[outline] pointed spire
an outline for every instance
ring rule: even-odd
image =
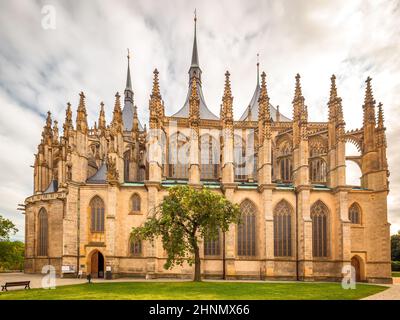
[[[53,135],[53,141],[54,143],[58,143],[59,136],[58,121],[56,120],[54,120],[54,123],[52,131]]]
[[[153,79],[153,83],[152,92],[150,96],[149,106],[150,116],[150,128],[154,129],[154,128],[158,127],[161,122],[164,113],[163,108],[161,95],[160,90],[158,75],[159,73],[157,69],[156,68],[153,72],[154,75]]]
[[[364,113],[363,122],[364,126],[369,123],[376,125],[375,124],[375,101],[373,95],[371,83],[372,78],[368,77],[366,81],[366,88],[364,102],[363,109]]]
[[[384,120],[383,107],[382,109],[383,104],[380,102],[378,105],[378,119],[377,128],[379,129],[383,129],[384,127]]]
[[[115,102],[114,109],[113,113],[112,126],[117,129],[118,132],[122,132],[123,130],[122,109],[121,111],[120,96],[118,92],[117,92],[115,96]]]
[[[102,134],[106,129],[106,123],[104,107],[104,103],[102,102],[100,102],[100,110],[98,122],[98,128],[101,132]]]
[[[328,104],[329,112],[328,118],[330,122],[335,121],[336,117],[337,110],[337,95],[336,80],[336,76],[333,74],[331,77],[331,81],[330,96]]]
[[[128,60],[127,75],[126,86],[126,90],[132,90],[131,78],[130,71],[130,52],[128,47],[127,52],[128,50],[127,59]]]
[[[85,96],[83,92],[81,92],[80,95],[80,99],[77,112],[77,116],[76,120],[77,126],[77,130],[82,132],[85,133],[86,133],[88,128],[87,119],[87,114],[85,104]]]
[[[261,78],[262,78],[261,83],[261,87],[260,96],[258,100],[259,104],[259,118],[263,121],[269,121],[271,117],[270,112],[269,104],[269,100],[270,100],[267,92],[266,81],[266,73],[262,71]]]
[[[63,127],[63,133],[64,137],[67,137],[69,133],[73,130],[72,112],[70,101],[69,103],[68,101],[67,106],[65,120]]]
[[[197,17],[196,10],[195,8],[194,15],[194,38],[192,54],[191,66],[194,67],[199,67],[199,62],[197,46]]]
[[[42,136],[43,140],[41,141],[46,144],[51,144],[52,140],[53,133],[52,130],[52,125],[51,112],[49,111],[47,112],[46,123],[43,129]]]
[[[226,122],[233,123],[233,107],[232,102],[233,104],[233,98],[231,90],[230,78],[230,74],[229,71],[226,71],[225,76],[225,81],[224,92],[222,100],[223,101],[222,106],[222,117],[226,124]]]
[[[300,81],[300,76],[298,73],[295,78],[296,79],[295,88],[295,93],[293,101],[292,100],[293,106],[293,121],[300,120],[300,114],[303,112],[304,108],[304,100],[305,100],[302,94],[301,86]]]

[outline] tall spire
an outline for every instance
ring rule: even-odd
[[[199,67],[199,62],[197,46],[197,37],[196,39],[197,31],[197,17],[196,10],[195,8],[194,15],[194,40],[192,54],[191,66],[194,67]]]
[[[128,63],[127,72],[126,89],[126,90],[130,90],[132,91],[131,77],[130,72],[130,53],[129,49],[127,49],[128,51],[127,57]]]
[[[199,85],[201,82],[201,70],[199,64],[199,59],[197,45],[197,16],[196,11],[195,9],[194,16],[194,37],[192,53],[191,64],[189,71],[189,84],[190,84],[193,77],[197,78]]]

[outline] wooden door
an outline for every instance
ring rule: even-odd
[[[354,268],[356,273],[356,280],[358,283],[361,279],[360,274],[360,264],[359,260],[355,257],[354,256],[351,260],[351,264]]]
[[[98,254],[99,254],[96,250],[96,252],[92,254],[91,261],[91,275],[92,277],[97,278],[98,276]]]

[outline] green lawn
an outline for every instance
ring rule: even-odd
[[[267,300],[288,299],[295,299],[310,300],[314,299],[329,300],[338,300],[359,299],[385,290],[387,287],[375,285],[357,284],[357,288],[353,290],[343,290],[340,283],[254,283],[232,282],[203,282],[199,283],[187,282],[116,282],[112,283],[98,283],[61,286],[53,290],[39,289],[12,291],[0,293],[0,299],[26,299],[57,300],[64,299],[68,300],[79,299],[115,299],[154,300],[158,299],[173,300],[181,299],[190,300],[213,299],[263,299]]]
[[[392,272],[392,277],[400,277],[400,272]]]

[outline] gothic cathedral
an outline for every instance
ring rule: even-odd
[[[219,117],[209,110],[204,97],[197,45],[195,20],[194,40],[186,101],[181,109],[173,115],[166,115],[157,70],[154,70],[153,86],[149,101],[149,128],[139,121],[132,86],[129,61],[122,108],[120,95],[116,93],[112,122],[106,124],[104,104],[100,103],[99,119],[91,128],[88,124],[84,92],[80,93],[75,122],[72,115],[71,104],[67,104],[63,133],[60,137],[57,122],[48,114],[34,163],[34,194],[25,200],[26,245],[25,272],[40,273],[44,265],[53,265],[59,275],[79,272],[102,278],[110,270],[113,277],[131,276],[147,278],[174,277],[187,278],[192,276],[194,268],[186,265],[168,270],[163,269],[166,257],[160,242],[134,241],[130,236],[132,227],[141,225],[151,210],[161,202],[171,186],[182,184],[208,187],[240,205],[243,216],[240,225],[232,225],[229,230],[214,240],[204,239],[201,244],[202,274],[204,278],[221,278],[223,273],[230,279],[324,280],[337,281],[341,279],[343,267],[351,264],[355,268],[358,281],[389,283],[391,279],[389,223],[387,218],[388,168],[386,153],[386,140],[382,104],[376,106],[369,77],[366,81],[362,128],[349,131],[345,129],[341,99],[337,91],[335,75],[331,77],[327,121],[310,123],[300,81],[300,74],[296,76],[291,120],[270,103],[264,72],[259,75],[257,63],[257,80],[254,94],[240,119],[233,120],[233,101],[229,72],[225,72],[225,83]],[[348,160],[356,162],[362,171],[361,186],[346,185],[346,164]],[[345,156],[345,143],[353,143],[360,152],[359,156]]]

